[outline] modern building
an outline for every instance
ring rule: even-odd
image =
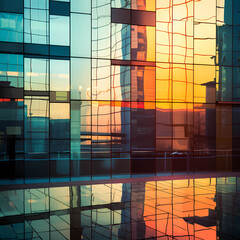
[[[189,0],[64,0],[1,0],[0,7],[0,184],[63,182],[166,175],[172,173],[181,174],[206,171],[238,171],[240,167],[239,161],[240,119],[240,69],[240,4],[238,0]]]

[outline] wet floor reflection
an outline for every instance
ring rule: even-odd
[[[155,181],[143,182],[134,182],[58,187],[12,190],[5,190],[0,192],[0,239],[121,239],[216,239],[240,239],[240,178],[235,177],[219,178],[209,178]]]

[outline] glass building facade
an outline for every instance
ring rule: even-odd
[[[240,171],[240,139],[240,1],[234,0],[71,0],[1,0],[0,7],[0,184],[62,182],[122,178],[214,171]]]
[[[222,177],[214,178],[209,178],[173,180],[119,183],[109,184],[77,185],[61,187],[46,187],[42,188],[6,190],[0,192],[2,210],[0,214],[0,239],[42,239],[73,240],[82,239],[86,240],[129,239],[167,239],[226,240],[240,239],[240,214],[239,203],[240,181],[239,177]]]

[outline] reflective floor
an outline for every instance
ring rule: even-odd
[[[208,178],[173,180],[138,182],[134,182],[57,187],[14,190],[5,190],[0,192],[0,239],[94,239],[98,240],[105,239],[222,239],[240,239],[240,177],[222,177],[220,178]]]

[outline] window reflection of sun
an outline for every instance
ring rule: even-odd
[[[216,202],[214,201],[216,193],[216,179],[205,178],[207,179],[189,179],[169,181],[147,182],[145,186],[144,213],[143,214],[144,220],[147,227],[145,237],[150,237],[153,232],[149,230],[155,229],[158,231],[157,234],[177,236],[185,236],[200,237],[201,239],[212,240],[216,239],[216,226],[209,227],[207,228],[196,223],[194,225],[187,223],[184,219],[184,217],[190,217],[194,216],[203,217],[209,216],[209,209],[215,210]]]
[[[156,79],[156,101],[174,101],[193,102],[193,100],[204,103],[206,102],[206,86],[202,85],[203,83],[210,82],[215,80],[214,70],[216,50],[216,1],[208,0],[169,0],[165,1],[157,1],[156,12],[156,60],[159,62],[170,62],[163,64],[161,63],[157,64]],[[191,64],[207,64],[213,65],[204,71],[195,71]],[[169,64],[172,62],[182,64]],[[196,67],[205,70],[204,67]],[[218,20],[221,21],[222,14]],[[207,76],[206,72],[210,73]]]

